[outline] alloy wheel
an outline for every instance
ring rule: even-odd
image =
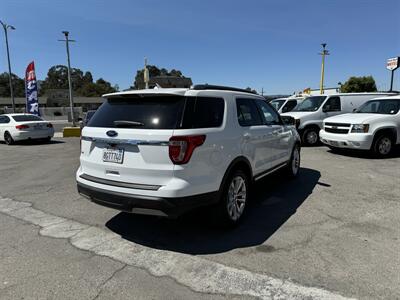
[[[300,163],[300,155],[298,147],[295,147],[293,151],[292,164],[292,171],[293,175],[297,175],[298,171],[299,171]]]
[[[308,144],[312,145],[316,143],[317,143],[318,139],[318,134],[314,131],[312,130],[307,133],[306,138]]]
[[[229,186],[228,191],[227,208],[229,216],[232,221],[236,221],[240,218],[243,213],[245,207],[247,196],[247,192],[246,183],[244,178],[240,176],[235,176],[232,180]]]
[[[392,147],[392,143],[390,139],[388,137],[384,137],[379,141],[378,146],[378,148],[379,154],[384,155],[386,155],[390,153]]]

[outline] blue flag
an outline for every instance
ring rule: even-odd
[[[34,62],[31,62],[28,66],[26,70],[25,78],[26,98],[26,112],[32,114],[39,116],[40,116],[39,108],[37,84],[35,72]]]

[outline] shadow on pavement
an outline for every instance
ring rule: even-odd
[[[64,141],[56,140],[47,141],[41,140],[23,140],[25,141],[20,141],[16,142],[10,146],[24,146],[41,145],[45,145],[60,144],[65,143]],[[0,142],[0,144],[2,144],[6,145],[5,142]]]
[[[210,208],[195,211],[176,220],[146,216],[134,215],[126,213],[120,213],[106,223],[107,227],[127,240],[149,247],[183,253],[192,254],[209,254],[226,252],[233,249],[254,246],[262,244],[280,228],[296,211],[308,197],[318,183],[320,176],[320,172],[306,168],[302,168],[298,178],[290,180],[280,173],[265,178],[256,183],[251,201],[240,225],[233,229],[221,228],[218,223],[209,212]],[[325,186],[330,186],[323,183],[319,183]]]

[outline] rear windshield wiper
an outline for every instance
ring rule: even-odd
[[[122,120],[118,120],[113,122],[116,127],[137,127],[144,126],[145,124],[141,122],[131,121]]]

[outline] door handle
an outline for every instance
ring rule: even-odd
[[[272,132],[274,136],[278,135],[279,134],[279,130],[276,130]]]
[[[247,133],[245,133],[244,132],[243,137],[245,140],[250,140],[251,136],[251,134]]]

